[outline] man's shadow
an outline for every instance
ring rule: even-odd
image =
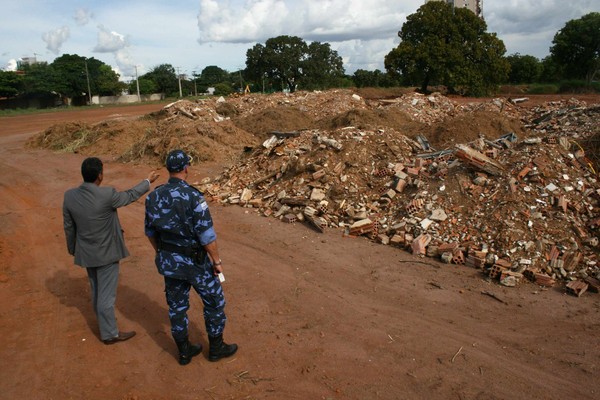
[[[162,305],[151,299],[147,294],[129,286],[120,283],[117,290],[116,315],[120,314],[142,326],[145,332],[138,332],[138,334],[146,334],[153,339],[157,346],[164,351],[171,353],[176,352],[175,344],[171,336],[168,315],[168,309],[166,302]],[[56,271],[53,275],[46,279],[46,286],[49,291],[58,298],[63,306],[77,309],[84,318],[89,328],[100,341],[97,320],[92,307],[89,283],[87,275],[83,270],[80,277],[73,277],[62,271]],[[190,321],[188,329],[191,335],[196,336],[200,331],[195,322]],[[193,320],[192,314],[197,312],[194,302],[190,301],[191,306],[187,316]]]

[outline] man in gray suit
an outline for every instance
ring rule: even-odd
[[[135,331],[127,332],[120,332],[117,327],[114,309],[119,273],[119,260],[128,256],[129,252],[125,246],[122,227],[118,218],[117,209],[135,201],[150,189],[150,184],[159,177],[155,170],[149,173],[148,177],[129,190],[119,192],[110,187],[100,187],[103,177],[103,162],[95,156],[84,160],[81,167],[81,173],[84,181],[79,187],[68,190],[64,195],[63,210],[64,228],[68,252],[74,256],[74,263],[86,269],[91,287],[92,303],[98,321],[101,340],[106,344],[112,344],[129,339],[135,335]]]

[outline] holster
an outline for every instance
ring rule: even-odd
[[[185,247],[159,241],[158,246],[159,251],[165,251],[179,254],[184,256],[191,257],[199,258],[199,253],[200,248],[195,246],[191,247]]]

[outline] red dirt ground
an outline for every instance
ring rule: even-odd
[[[598,294],[586,293],[578,299],[557,288],[545,289],[526,282],[513,289],[488,282],[480,272],[464,266],[442,264],[360,238],[344,238],[338,230],[319,234],[302,225],[292,225],[259,216],[245,208],[211,205],[225,270],[228,323],[224,338],[241,346],[235,357],[214,364],[199,356],[187,367],[177,365],[176,349],[170,335],[162,281],[155,268],[151,248],[143,233],[143,199],[119,211],[131,256],[122,261],[117,306],[120,329],[135,329],[139,335],[127,342],[105,347],[99,340],[85,272],[74,265],[65,246],[61,210],[63,191],[80,184],[79,166],[84,156],[25,148],[26,140],[54,123],[68,121],[96,122],[116,117],[143,115],[161,109],[161,104],[81,110],[0,118],[0,334],[4,343],[0,351],[0,399],[393,399],[598,399],[600,306]],[[104,184],[125,190],[145,177],[152,166],[106,163]],[[207,346],[200,301],[193,296],[190,317],[191,338]],[[192,182],[219,170],[218,164],[194,166]],[[164,168],[156,185],[167,179]]]

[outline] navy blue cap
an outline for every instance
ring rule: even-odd
[[[191,159],[184,151],[180,150],[173,150],[167,155],[166,162],[166,167],[169,172],[178,172],[182,171],[185,167],[191,163]]]

